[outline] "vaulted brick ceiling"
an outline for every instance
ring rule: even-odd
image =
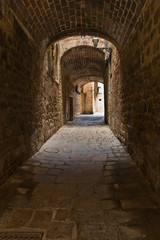
[[[86,84],[90,82],[99,82],[104,83],[104,78],[99,76],[85,76],[83,77],[78,79],[74,81],[74,84],[75,86],[78,85],[81,87],[82,87]]]
[[[101,83],[104,76],[105,62],[104,52],[101,50],[88,46],[80,46],[72,48],[65,52],[61,59],[61,65],[63,73],[68,76],[69,80],[75,85],[77,84],[82,85],[90,81],[93,81],[93,78],[101,79]]]
[[[70,35],[85,34],[96,35],[107,39],[111,41],[119,47],[122,48],[127,40],[141,11],[144,4],[146,0],[7,0],[17,19],[21,22],[24,27],[34,40],[39,41],[46,40],[47,38],[48,43],[63,37]]]

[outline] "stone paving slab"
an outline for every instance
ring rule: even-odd
[[[35,155],[23,163],[17,170],[0,189],[0,231],[39,232],[44,232],[43,240],[150,240],[160,240],[160,210],[159,199],[145,183],[144,179],[124,147],[114,135],[108,126],[104,125],[103,118],[98,118],[98,125],[94,116],[81,116],[74,121],[67,124],[60,129],[49,139]]]

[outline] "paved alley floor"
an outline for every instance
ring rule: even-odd
[[[43,239],[62,240],[160,240],[160,212],[159,203],[155,194],[145,184],[144,180],[131,158],[119,141],[113,134],[109,127],[104,125],[102,116],[89,116],[85,115],[79,117],[65,125],[45,143],[38,153],[28,160],[24,162],[14,175],[10,177],[6,183],[0,187],[0,232],[43,232]],[[20,238],[36,240],[41,238]]]

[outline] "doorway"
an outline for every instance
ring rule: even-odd
[[[70,112],[68,113],[70,114],[69,117],[69,121],[73,121],[73,97],[70,96],[69,99]]]

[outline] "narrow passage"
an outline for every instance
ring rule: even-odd
[[[9,178],[6,184],[0,187],[0,231],[39,232],[44,232],[43,239],[70,240],[140,240],[144,239],[151,240],[158,240],[160,235],[160,229],[158,225],[160,217],[159,204],[157,199],[153,192],[148,188],[136,166],[125,149],[119,141],[113,134],[109,127],[104,125],[102,116],[89,116],[85,115],[79,117],[65,125],[45,143],[38,153],[28,160],[24,162],[14,175]]]

